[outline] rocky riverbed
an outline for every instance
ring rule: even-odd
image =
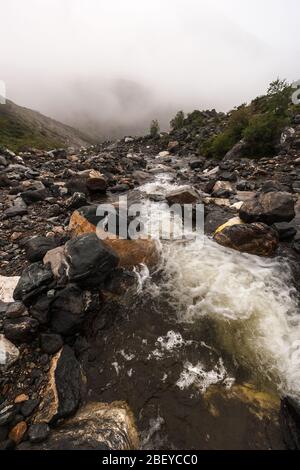
[[[17,154],[3,149],[0,158],[1,211],[0,232],[1,267],[0,288],[0,445],[2,449],[49,449],[58,448],[119,449],[275,449],[300,447],[300,394],[299,349],[300,345],[299,280],[300,233],[299,229],[300,155],[297,145],[299,126],[285,130],[276,157],[257,160],[236,157],[235,151],[219,162],[198,157],[188,137],[165,134],[157,138],[128,138],[77,151],[58,149],[47,152],[32,150]],[[97,205],[104,202],[118,205],[119,195],[126,195],[129,202],[139,202],[158,215],[163,213],[165,204],[204,204],[205,240],[109,240],[101,243],[96,235]]]

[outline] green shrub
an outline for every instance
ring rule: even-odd
[[[224,157],[229,150],[243,137],[243,133],[249,122],[249,110],[246,105],[242,105],[231,113],[226,130],[204,143],[200,148],[200,152],[205,156],[212,157],[220,159]]]
[[[244,131],[243,135],[246,141],[249,145],[249,156],[256,157],[270,156],[274,155],[281,133],[284,128],[288,123],[288,119],[284,116],[278,116],[269,112],[264,114],[254,115],[251,119],[248,126]]]

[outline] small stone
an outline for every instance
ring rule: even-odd
[[[39,424],[35,424],[31,425],[28,432],[28,436],[31,443],[40,443],[45,441],[48,437],[50,433],[50,429],[48,425],[45,423],[41,423]]]
[[[27,430],[27,425],[25,421],[22,421],[13,427],[9,433],[9,439],[15,443],[17,445],[21,442]]]
[[[10,319],[5,320],[4,325],[4,331],[5,337],[9,340],[13,342],[20,343],[26,342],[32,340],[36,333],[39,325],[38,321],[32,318],[28,317],[22,317],[18,318]]]
[[[29,396],[25,394],[21,394],[17,396],[14,401],[15,404],[19,404],[29,400]]]
[[[17,301],[10,304],[8,308],[7,307],[6,316],[9,318],[16,318],[21,317],[25,312],[26,314],[26,308],[22,302]]]
[[[40,337],[40,342],[42,351],[50,355],[55,354],[61,349],[63,345],[63,341],[61,336],[57,334],[43,333]]]
[[[18,359],[19,357],[19,351],[17,347],[12,343],[2,334],[0,334],[0,367],[2,366],[5,368],[7,368],[14,364]]]
[[[10,424],[13,420],[15,417],[17,413],[17,408],[13,405],[9,405],[0,411],[0,426],[4,426]]]
[[[39,404],[39,399],[31,399],[33,400],[28,400],[21,405],[21,409],[20,410],[21,414],[25,417],[29,417],[37,407]]]

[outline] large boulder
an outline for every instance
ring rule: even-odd
[[[95,286],[104,281],[107,276],[111,273],[113,269],[117,267],[119,259],[116,253],[99,239],[95,233],[87,233],[67,242],[65,246],[65,254],[68,265],[67,272],[68,279],[72,282],[88,287]]]
[[[278,235],[276,231],[264,224],[260,223],[256,223],[252,224],[244,224],[225,226],[221,231],[217,231],[214,236],[214,240],[221,245],[238,251],[260,256],[272,256],[278,245]]]
[[[103,243],[114,250],[119,259],[119,266],[129,268],[145,263],[149,266],[153,266],[158,262],[159,256],[156,241],[149,239],[130,240],[118,238],[113,234],[109,234],[109,238],[103,239]],[[97,225],[100,221],[100,217],[96,215],[96,206],[88,206],[76,211],[72,214],[69,225],[69,230],[73,236],[77,236],[89,233],[95,233],[97,229]]]
[[[252,199],[245,202],[241,208],[239,213],[242,220],[248,223],[257,222],[262,222],[271,225],[278,222],[290,222],[295,216],[294,201],[291,194],[284,192],[269,192],[267,193],[263,193]]]
[[[80,403],[83,377],[80,365],[76,358],[72,349],[68,346],[64,346],[56,355],[52,357],[47,382],[41,393],[41,402],[34,418],[34,423],[48,423],[57,421],[59,419],[68,417],[76,411]]]
[[[29,446],[28,442],[21,445],[20,449],[29,448],[43,450],[110,450],[134,450],[139,448],[139,439],[133,415],[126,402],[114,402],[110,404],[106,403],[89,403],[79,410],[75,416],[67,420],[59,427],[52,431],[51,435],[46,442]]]
[[[248,146],[245,140],[242,140],[235,144],[232,149],[227,152],[224,158],[224,160],[238,160],[244,156],[245,156],[247,149],[248,151]]]

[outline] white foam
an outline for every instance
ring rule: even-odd
[[[212,370],[206,371],[201,361],[194,365],[189,362],[184,363],[184,368],[176,384],[181,390],[187,389],[193,386],[203,393],[212,385],[219,383],[223,383],[226,388],[230,388],[234,382],[233,378],[229,377],[223,363],[221,358]]]
[[[261,374],[276,381],[280,390],[300,397],[300,316],[288,266],[277,259],[272,260],[239,253],[222,247],[207,238],[203,247],[197,240],[188,244],[167,244],[163,245],[164,267],[167,277],[166,283],[160,286],[161,292],[170,294],[172,303],[178,314],[179,321],[194,322],[202,318],[209,317],[215,322],[219,336],[219,340],[238,361],[248,366],[254,371],[258,368]]]

